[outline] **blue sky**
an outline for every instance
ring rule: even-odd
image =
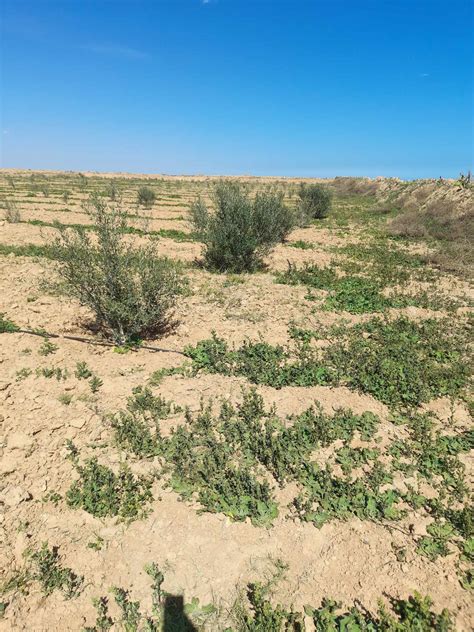
[[[413,177],[453,177],[473,167],[473,1],[465,0],[2,0],[1,161],[3,167],[166,173],[240,174],[306,176],[356,175]]]

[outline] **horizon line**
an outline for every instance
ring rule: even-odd
[[[48,169],[17,167],[0,167],[0,173],[7,172],[31,172],[51,174],[78,174],[107,177],[126,176],[138,176],[152,178],[166,177],[167,178],[244,178],[265,179],[306,180],[333,180],[337,178],[353,178],[375,180],[390,180],[409,181],[422,180],[435,181],[439,180],[448,181],[456,181],[458,178],[450,177],[421,177],[403,178],[399,176],[380,175],[374,176],[370,176],[343,174],[328,176],[318,176],[274,175],[276,174],[257,175],[250,173],[231,174],[205,173],[176,173],[129,171],[109,171],[70,169]]]

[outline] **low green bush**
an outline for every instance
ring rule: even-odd
[[[201,198],[197,199],[191,206],[191,218],[197,239],[205,245],[204,257],[207,267],[214,270],[236,272],[254,271],[262,266],[262,258],[279,242],[283,241],[294,225],[294,215],[284,202],[282,193],[270,188],[257,193],[255,197],[251,198],[249,190],[241,183],[230,181],[224,181],[217,184],[210,195],[215,209],[211,213]]]
[[[143,186],[138,189],[137,194],[137,201],[139,205],[149,208],[155,203],[156,199],[156,194],[154,190],[147,186]]]
[[[302,224],[315,219],[321,219],[327,217],[331,208],[332,198],[331,192],[323,186],[318,184],[313,184],[301,183],[298,193],[299,197],[299,201],[298,208]]]
[[[7,199],[4,201],[5,215],[5,220],[9,223],[17,223],[21,221],[21,216],[15,201]]]

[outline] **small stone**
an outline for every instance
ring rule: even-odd
[[[13,454],[9,454],[1,458],[0,463],[0,474],[3,476],[13,473],[16,469],[18,460]]]
[[[0,497],[3,502],[9,507],[15,507],[19,505],[23,502],[28,501],[32,498],[31,494],[27,491],[18,486],[12,486],[3,491]]]
[[[11,433],[8,437],[7,442],[9,449],[14,450],[26,450],[32,446],[33,442],[32,438],[26,434],[19,431]]]
[[[86,419],[82,417],[81,418],[73,419],[69,420],[71,421],[69,422],[71,426],[77,429],[82,429],[84,426],[86,422]]]

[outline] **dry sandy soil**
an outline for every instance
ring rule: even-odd
[[[114,469],[128,457],[114,445],[106,414],[123,408],[133,388],[144,384],[156,370],[182,365],[184,347],[209,337],[213,329],[232,345],[260,335],[266,342],[287,344],[289,322],[308,328],[336,322],[342,314],[319,310],[307,299],[305,286],[275,285],[273,273],[291,264],[314,263],[324,266],[337,257],[336,248],[365,239],[362,227],[332,224],[295,230],[289,241],[303,240],[314,245],[308,251],[280,244],[269,257],[267,272],[243,276],[243,283],[190,266],[189,273],[192,292],[177,304],[177,328],[165,338],[148,342],[163,351],[136,350],[122,355],[111,348],[60,338],[53,341],[59,348],[47,357],[39,354],[43,339],[24,333],[0,335],[0,567],[4,584],[28,566],[28,551],[38,549],[43,541],[58,547],[63,564],[86,578],[84,588],[78,598],[66,600],[58,590],[46,597],[34,580],[2,597],[7,605],[0,626],[3,630],[80,630],[96,621],[92,598],[108,594],[111,586],[125,587],[147,612],[151,609],[150,580],[143,567],[154,561],[165,573],[164,590],[217,605],[218,615],[204,624],[209,629],[224,629],[227,615],[239,589],[269,573],[274,559],[280,559],[289,567],[274,591],[275,602],[300,608],[306,604],[318,605],[326,595],[349,605],[356,599],[372,610],[383,595],[405,598],[417,590],[432,597],[437,611],[447,607],[454,615],[458,629],[469,630],[474,626],[472,594],[461,586],[456,568],[456,556],[439,557],[435,563],[415,552],[419,538],[426,533],[427,518],[417,511],[393,525],[358,520],[330,521],[320,529],[291,517],[284,509],[291,497],[277,490],[281,511],[270,528],[256,527],[249,522],[233,522],[222,514],[198,513],[198,503],[184,502],[160,480],[154,483],[150,515],[128,524],[114,518],[98,519],[82,510],[68,507],[63,499],[54,505],[46,496],[56,492],[64,496],[76,476],[70,461],[66,459],[66,440],[72,440],[84,458],[95,455]],[[91,316],[85,308],[48,290],[44,281],[53,276],[54,263],[44,258],[0,254],[0,311],[23,329],[43,328],[50,333],[94,338],[84,325]],[[3,171],[1,196],[16,200],[22,223],[0,222],[0,245],[48,244],[55,231],[52,227],[29,224],[30,220],[76,224],[89,222],[80,205],[89,192],[69,183],[74,175],[55,173],[44,178],[29,172]],[[391,423],[388,408],[373,397],[341,387],[257,387],[268,406],[274,403],[280,416],[301,412],[317,400],[328,413],[345,406],[357,413],[372,411],[382,419],[381,435],[395,438],[400,430]],[[146,230],[173,229],[190,232],[186,216],[188,202],[199,192],[205,193],[209,178],[157,177],[160,198],[147,212]],[[193,377],[170,375],[153,391],[196,412],[202,398],[241,400],[244,378],[199,374]],[[192,264],[202,251],[198,242],[159,238],[160,252]],[[463,427],[470,423],[465,405],[441,399],[428,404],[447,425]],[[76,362],[85,361],[104,383],[96,394],[74,376]],[[124,203],[136,214],[135,193],[138,176],[106,174],[122,183]],[[470,295],[467,282],[445,276],[438,282],[454,296]],[[36,369],[53,366],[69,370],[69,377],[63,381],[36,376]],[[423,318],[428,310],[412,307],[401,310],[412,318]],[[472,453],[463,457],[468,473],[472,472]],[[366,316],[343,314],[351,322],[363,321]],[[87,546],[99,538],[103,542],[99,551]],[[276,182],[290,191],[296,181]],[[141,471],[141,462],[131,461],[133,471]],[[66,203],[61,196],[65,188],[72,192]],[[67,406],[58,399],[66,393],[71,401]],[[85,174],[90,181],[101,180],[94,174]],[[405,549],[402,562],[396,552]],[[180,412],[170,421],[179,422]],[[143,220],[131,220],[138,227]]]

